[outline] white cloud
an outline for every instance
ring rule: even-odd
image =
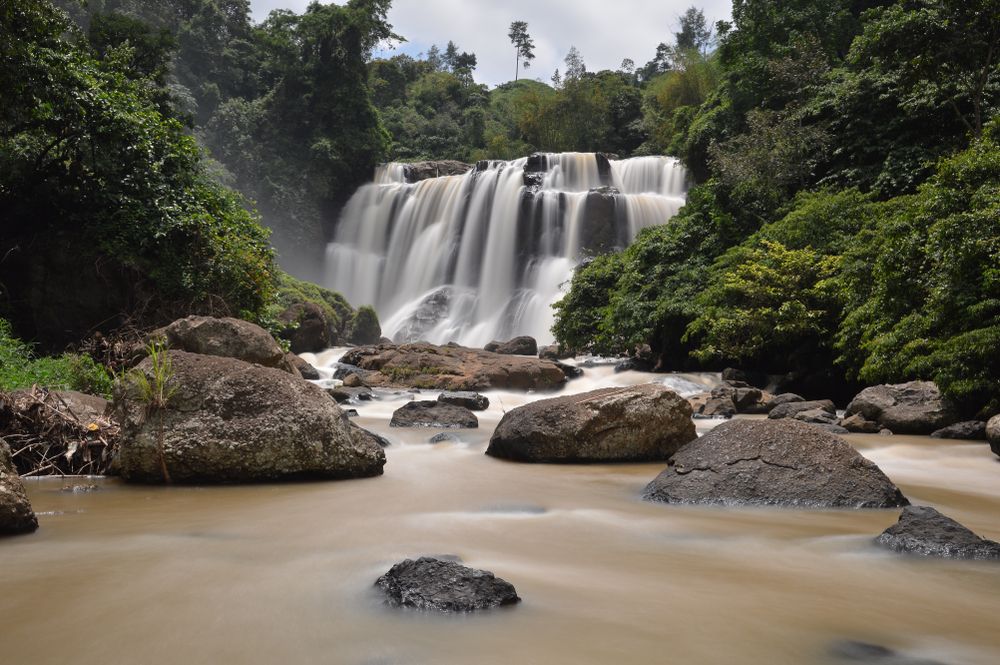
[[[680,15],[692,5],[702,8],[710,24],[730,16],[731,0],[555,0],[508,0],[502,3],[482,0],[395,0],[388,16],[394,31],[407,39],[397,50],[415,55],[435,43],[442,47],[451,39],[462,49],[478,55],[477,81],[495,85],[512,79],[514,74],[514,50],[507,37],[509,25],[514,20],[526,21],[535,44],[535,58],[525,76],[548,81],[556,68],[563,69],[563,57],[574,44],[581,53],[589,70],[616,69],[626,57],[640,66],[652,58],[658,43],[671,40]],[[260,21],[273,8],[288,8],[302,13],[310,0],[252,0],[253,16]]]

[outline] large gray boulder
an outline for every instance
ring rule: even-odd
[[[203,316],[190,316],[178,320],[151,333],[147,339],[164,341],[169,349],[211,356],[227,357],[278,369],[291,373],[297,373],[285,358],[285,352],[270,333],[258,325],[233,317],[219,318]],[[139,355],[145,355],[145,349],[141,349]]]
[[[940,429],[933,432],[930,437],[934,438],[981,441],[986,440],[986,422],[977,420],[963,421]]]
[[[936,384],[928,381],[913,381],[908,383],[891,385],[879,385],[865,389],[854,398],[848,406],[845,416],[850,417],[856,414],[896,434],[909,434],[926,435],[958,421],[958,416],[952,404],[944,397]]]
[[[844,440],[818,427],[790,419],[776,420],[737,420],[724,423],[674,454],[668,467],[645,488],[644,498],[651,501],[684,504],[759,505],[782,505],[819,508],[881,508],[907,505],[908,501],[876,465],[863,457]]]
[[[513,585],[488,571],[473,569],[455,562],[426,557],[415,560],[408,559],[395,565],[375,582],[375,586],[385,594],[386,602],[393,606],[444,612],[470,612],[514,604],[520,601]]]
[[[994,416],[987,422],[986,431],[986,436],[992,450],[996,455],[1000,456],[1000,413],[999,415]]]
[[[891,526],[875,539],[876,544],[903,553],[927,556],[962,559],[996,560],[1000,558],[1000,543],[984,539],[962,525],[932,508],[923,506],[908,506],[903,510],[897,523]]]
[[[380,446],[369,438],[358,434],[337,405],[321,388],[289,373],[229,358],[171,351],[166,356],[171,361],[169,387],[173,392],[162,409],[148,403],[135,380],[127,376],[116,388],[115,410],[123,431],[118,465],[123,479],[133,482],[164,483],[164,466],[171,482],[192,483],[224,483],[272,481],[294,479],[339,479],[380,475],[386,458]],[[148,357],[135,370],[152,380],[155,371]]]
[[[537,356],[539,355],[537,343],[533,337],[527,336],[519,336],[505,342],[493,341],[484,346],[484,350],[489,352],[496,353],[503,355],[518,355]]]
[[[773,419],[796,418],[801,412],[818,411],[823,411],[835,417],[836,411],[835,404],[830,400],[813,400],[811,401],[792,401],[779,404],[773,407],[768,413],[768,418]]]
[[[632,387],[603,389],[534,402],[514,409],[504,415],[490,441],[487,454],[496,457],[526,462],[586,463],[664,460],[685,444],[696,438],[691,408],[687,401],[661,384],[647,384]]]
[[[33,511],[24,486],[14,466],[10,449],[7,443],[0,439],[0,536],[28,533],[35,531],[38,527],[37,519]]]
[[[482,411],[489,408],[489,399],[484,395],[471,391],[454,391],[450,392],[443,392],[438,396],[437,401],[444,403],[463,407],[473,411]]]

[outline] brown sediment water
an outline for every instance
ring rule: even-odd
[[[489,458],[482,453],[503,410],[541,396],[491,393],[492,405],[476,431],[456,431],[461,442],[430,445],[435,430],[389,429],[388,417],[408,396],[361,404],[359,423],[390,438],[384,477],[358,481],[231,487],[137,487],[100,479],[98,492],[62,493],[62,486],[95,481],[49,479],[27,484],[41,526],[37,534],[0,541],[0,663],[9,664],[389,664],[631,663],[795,665],[830,663],[828,648],[839,639],[864,640],[954,665],[1000,664],[1000,564],[903,558],[875,549],[870,539],[896,520],[897,511],[836,511],[675,507],[642,502],[638,495],[664,464],[576,466],[524,465]],[[984,536],[1000,540],[1000,463],[984,443],[949,442],[922,437],[851,436],[847,438],[884,470],[914,503],[930,504]],[[456,554],[468,565],[489,569],[514,584],[524,602],[512,608],[465,616],[445,616],[386,609],[371,589],[375,579],[403,557]],[[648,376],[596,368],[570,390],[650,380]]]

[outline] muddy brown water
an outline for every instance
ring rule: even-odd
[[[870,539],[896,520],[897,511],[837,511],[672,507],[639,501],[639,492],[662,468],[662,464],[580,466],[520,465],[483,456],[489,435],[505,410],[539,396],[494,393],[479,430],[459,432],[460,443],[427,444],[436,430],[390,430],[387,417],[401,400],[362,404],[359,422],[392,440],[384,477],[357,481],[238,487],[132,487],[113,480],[33,480],[28,487],[41,526],[37,534],[0,541],[0,664],[393,664],[630,663],[791,665],[836,663],[826,654],[836,640],[864,640],[954,665],[1000,664],[1000,565],[903,558],[874,549]],[[1000,463],[986,445],[909,437],[850,436],[849,440],[886,472],[913,502],[932,505],[987,537],[1000,540]],[[524,601],[516,607],[469,616],[430,615],[383,608],[372,589],[373,581],[399,559],[434,554],[458,555],[466,564],[491,570],[514,584]],[[571,389],[647,381],[650,377],[597,367]],[[65,493],[64,484],[98,483],[98,492]]]

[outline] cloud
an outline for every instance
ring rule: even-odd
[[[564,69],[563,59],[571,46],[576,46],[591,71],[618,68],[624,58],[629,58],[640,66],[652,58],[658,43],[672,40],[680,15],[692,5],[702,8],[710,24],[730,18],[731,0],[613,0],[507,0],[503,2],[480,0],[395,0],[388,16],[394,31],[409,40],[394,51],[415,55],[436,44],[442,47],[451,39],[461,50],[475,53],[478,57],[477,81],[495,86],[514,77],[514,50],[507,36],[509,25],[514,20],[526,21],[535,44],[536,58],[523,76],[548,81],[556,68]],[[261,21],[272,8],[287,8],[302,13],[309,0],[251,0],[254,18]]]

